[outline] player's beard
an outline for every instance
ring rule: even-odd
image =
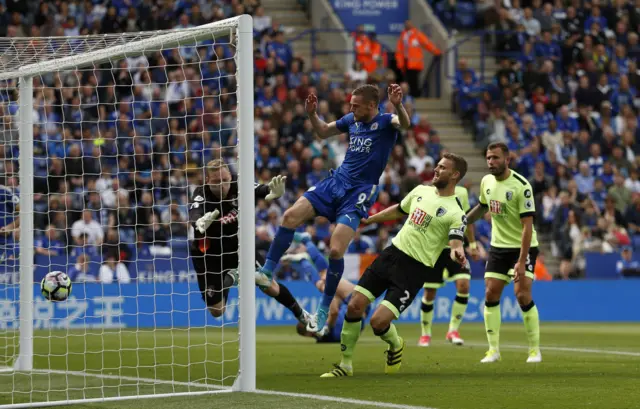
[[[503,163],[502,165],[494,167],[493,169],[489,169],[491,174],[494,176],[498,176],[503,175],[506,169],[506,163]]]
[[[446,188],[449,182],[449,181],[444,179],[441,175],[437,178],[438,179],[433,181],[433,186],[437,188],[438,189],[442,189]]]

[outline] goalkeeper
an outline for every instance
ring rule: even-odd
[[[224,313],[229,289],[238,283],[238,198],[237,181],[226,164],[220,160],[212,160],[206,164],[206,181],[204,186],[199,186],[194,191],[189,210],[190,220],[195,230],[194,239],[189,247],[191,258],[197,277],[200,291],[210,313],[215,317],[219,317]],[[299,305],[295,299],[284,285],[274,282],[268,287],[260,289],[289,309],[300,321],[306,323],[308,315]],[[284,194],[286,176],[275,176],[268,185],[255,184],[255,198],[269,201],[279,198]]]

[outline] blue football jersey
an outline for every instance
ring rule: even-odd
[[[378,185],[380,177],[386,167],[388,160],[397,138],[398,131],[391,122],[394,115],[386,113],[377,115],[368,123],[355,121],[353,113],[349,113],[335,122],[337,127],[342,132],[348,132],[349,138],[349,146],[344,160],[335,173],[340,179],[352,186],[360,184],[371,184]]]

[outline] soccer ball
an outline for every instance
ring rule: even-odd
[[[70,278],[66,273],[59,271],[48,272],[41,282],[41,293],[47,300],[54,301],[63,301],[67,299],[71,293],[72,283]]]

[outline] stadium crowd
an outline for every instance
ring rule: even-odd
[[[620,0],[610,1],[534,1],[503,0],[484,8],[477,24],[495,30],[493,55],[500,66],[494,77],[481,84],[479,73],[470,68],[466,58],[459,59],[455,81],[457,111],[473,128],[477,143],[506,142],[512,151],[513,168],[532,181],[538,205],[538,222],[541,228],[551,233],[554,241],[554,251],[562,260],[559,271],[564,278],[576,275],[585,267],[584,251],[611,252],[640,247],[640,184],[638,178],[640,153],[639,102],[637,93],[640,86],[639,55],[640,2]],[[448,23],[460,25],[461,21],[455,18]]]
[[[129,280],[123,268],[137,257],[137,252],[178,243],[193,234],[188,222],[188,198],[196,185],[203,183],[202,165],[211,159],[222,158],[235,170],[236,116],[234,49],[226,39],[215,42],[201,42],[198,47],[183,47],[102,64],[91,69],[43,74],[34,80],[34,125],[35,253],[47,257],[69,254],[70,273],[79,280]],[[348,113],[350,91],[364,82],[377,83],[386,99],[386,86],[397,79],[386,67],[386,58],[359,59],[351,70],[337,77],[323,71],[318,60],[306,60],[294,54],[284,35],[290,31],[266,14],[258,1],[136,1],[41,2],[37,8],[26,7],[27,2],[0,2],[0,35],[8,38],[128,33],[146,30],[185,28],[246,13],[254,15],[256,181],[264,183],[277,174],[287,174],[287,194],[275,204],[257,203],[257,237],[259,246],[273,237],[284,208],[341,162],[349,145],[345,137],[325,142],[315,140],[302,103],[311,91],[320,97],[319,113],[327,123]],[[408,83],[402,83],[406,104],[414,129],[403,135],[381,180],[382,191],[372,212],[379,211],[396,202],[416,185],[433,177],[433,168],[442,148],[437,134],[428,121],[415,113]],[[17,149],[17,82],[9,80],[0,95],[0,115],[3,119],[0,141],[2,184],[19,192]],[[351,253],[370,253],[385,248],[397,227],[393,224],[363,232],[349,248]],[[45,56],[69,54],[86,46],[71,39],[65,42],[17,41],[15,49]],[[307,227],[322,249],[334,226],[325,219]],[[374,35],[356,32],[368,46],[379,47]],[[391,104],[381,101],[381,111],[392,111]],[[88,267],[95,264],[102,265],[100,273]]]
[[[35,80],[34,135],[36,254],[59,255],[68,252],[75,269],[82,272],[88,260],[107,264],[116,277],[119,263],[130,262],[141,248],[161,247],[192,234],[187,218],[187,199],[195,186],[203,182],[201,168],[209,159],[222,158],[234,167],[236,132],[235,70],[232,47],[225,42],[201,43],[196,47],[184,47],[100,65],[96,69],[43,75]],[[561,276],[577,275],[584,266],[583,251],[614,251],[640,242],[640,183],[636,157],[640,152],[636,92],[640,79],[637,63],[640,8],[628,1],[570,3],[514,0],[482,5],[479,21],[501,30],[494,39],[500,68],[492,82],[483,83],[462,57],[455,77],[456,105],[461,116],[473,126],[476,142],[505,141],[511,146],[514,168],[531,180],[536,193],[539,227],[553,234],[556,254],[562,258]],[[353,68],[338,78],[323,70],[319,61],[297,57],[285,39],[289,30],[266,14],[259,1],[88,1],[80,2],[41,2],[38,9],[25,6],[28,2],[0,2],[0,37],[102,34],[189,27],[245,13],[254,15],[256,181],[264,183],[277,174],[287,174],[287,194],[276,203],[257,203],[257,245],[267,248],[284,209],[341,162],[349,145],[344,135],[331,141],[315,141],[302,102],[311,91],[320,97],[319,113],[327,123],[348,113],[350,91],[362,83],[377,83],[386,98],[386,85],[397,80],[382,52],[373,59],[356,61]],[[381,192],[371,214],[396,203],[417,184],[432,180],[434,165],[444,148],[437,131],[413,110],[415,90],[402,84],[413,127],[400,137],[380,182]],[[17,167],[17,85],[10,82],[0,96],[0,152],[4,186],[18,190]],[[399,226],[392,223],[364,228],[348,249],[350,253],[376,253],[387,245]],[[322,249],[334,226],[320,218],[306,229]],[[487,247],[491,232],[489,219],[478,222],[477,239]],[[355,43],[380,50],[375,36],[357,30]],[[71,42],[49,45],[49,52],[70,53]],[[392,112],[393,106],[382,100],[380,111]],[[471,190],[471,207],[478,196]]]

